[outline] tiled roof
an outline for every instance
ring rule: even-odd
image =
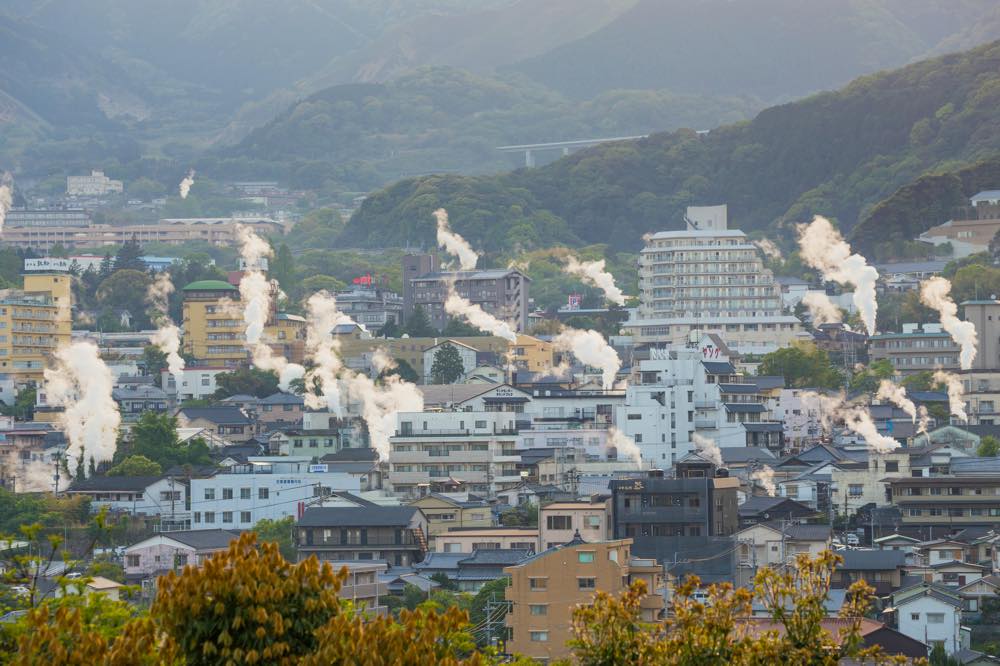
[[[405,526],[409,524],[418,509],[404,506],[367,506],[358,508],[324,507],[316,507],[308,508],[296,524],[301,527],[340,527],[344,526],[377,527]]]

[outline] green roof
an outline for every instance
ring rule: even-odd
[[[183,287],[182,291],[218,291],[222,290],[227,291],[236,291],[237,288],[227,282],[219,280],[202,280],[193,282]]]

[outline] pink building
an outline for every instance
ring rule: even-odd
[[[155,587],[155,579],[171,570],[179,572],[187,565],[199,566],[214,553],[226,550],[232,541],[238,538],[238,533],[220,529],[207,530],[162,532],[125,548],[125,579],[132,584],[138,582],[142,584],[144,595],[151,594]]]

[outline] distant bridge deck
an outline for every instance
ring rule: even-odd
[[[562,150],[564,156],[573,148],[589,147],[608,142],[629,141],[646,138],[648,135],[605,138],[585,139],[555,142],[500,146],[495,149],[502,152],[525,152],[525,167],[535,167],[534,152],[546,150]]]

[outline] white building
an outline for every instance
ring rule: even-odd
[[[931,647],[940,643],[948,654],[953,654],[963,647],[961,622],[962,604],[961,598],[956,592],[940,586],[926,583],[920,583],[915,586],[897,591],[892,596],[893,606],[897,615],[898,631]]]
[[[432,371],[436,353],[447,346],[451,346],[457,350],[462,363],[462,375],[464,376],[476,368],[477,364],[477,350],[470,346],[454,340],[446,339],[424,350],[423,355],[424,378],[423,379],[424,384],[434,384]]]
[[[389,473],[385,481],[390,492],[401,497],[416,498],[432,492],[449,491],[468,492],[485,497],[494,496],[497,491],[516,485],[521,479],[516,467],[521,458],[516,449],[518,437],[514,412],[501,412],[450,411],[446,412],[402,412],[398,414],[396,434],[390,438]]]
[[[72,176],[67,176],[67,196],[104,196],[110,194],[121,194],[123,190],[123,181],[107,178],[103,171],[93,170],[90,175]]]
[[[788,345],[803,334],[798,318],[783,313],[781,291],[770,270],[765,269],[758,249],[742,231],[727,229],[726,206],[689,208],[684,231],[660,232],[649,236],[639,258],[639,280],[640,304],[623,327],[638,342],[662,342],[685,343],[692,331],[718,333],[736,352],[763,354]]]
[[[262,519],[276,520],[290,516],[299,516],[306,506],[314,503],[333,492],[360,492],[363,475],[329,470],[332,466],[312,463],[312,457],[279,456],[275,457],[249,457],[247,465],[235,465],[226,472],[219,473],[207,478],[195,478],[191,480],[191,530],[217,529],[248,529]]]
[[[185,400],[211,398],[218,389],[216,379],[217,375],[227,371],[227,368],[219,366],[187,366],[182,372],[181,387],[178,393],[174,377],[167,368],[162,370],[161,385],[168,394],[177,394],[175,398],[178,403]]]

